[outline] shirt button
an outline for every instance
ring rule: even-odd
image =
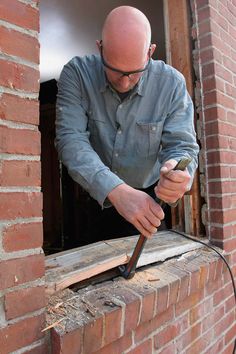
[[[120,110],[123,106],[121,103],[119,106]]]
[[[154,126],[150,129],[153,131],[157,130],[156,129],[156,127]]]
[[[122,130],[120,128],[118,131],[118,134],[121,134],[122,132]]]
[[[115,153],[115,157],[118,157],[120,155],[117,153]]]

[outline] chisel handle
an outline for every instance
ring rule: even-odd
[[[132,255],[128,263],[119,267],[120,274],[126,279],[130,279],[134,276],[137,264],[143,249],[146,243],[147,239],[144,235],[141,234],[138,240]],[[187,158],[182,158],[177,164],[174,169],[175,170],[179,170],[184,171],[185,169],[191,161],[193,159]],[[161,200],[158,200],[159,206],[163,207],[165,203]]]

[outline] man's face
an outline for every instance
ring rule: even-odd
[[[107,77],[108,80],[114,89],[119,92],[122,93],[130,91],[138,82],[140,78],[144,72],[147,68],[150,58],[150,52],[144,58],[142,55],[136,57],[131,60],[128,60],[124,65],[124,60],[122,57],[120,58],[111,54],[104,57],[103,49],[101,44],[100,51],[102,60]]]

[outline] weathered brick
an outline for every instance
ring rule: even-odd
[[[31,349],[25,351],[24,354],[51,354],[50,347],[49,343],[44,343],[39,345],[38,345],[35,347]]]
[[[19,290],[12,292],[6,294],[4,302],[6,315],[7,320],[15,318],[40,309],[44,307],[46,303],[45,298],[45,290],[43,286],[39,287],[29,288]]]
[[[38,315],[40,316],[31,317],[10,325],[6,327],[0,329],[0,337],[1,349],[2,353],[9,353],[26,346],[42,338],[45,334],[41,332],[44,326],[44,315]]]
[[[37,31],[39,30],[39,15],[38,10],[29,5],[16,0],[1,0],[0,5],[0,7],[1,19],[7,21],[11,23],[27,29],[31,29]]]
[[[87,353],[93,353],[93,352],[98,350],[102,347],[103,329],[103,319],[104,318],[100,317],[93,321],[95,322],[91,322],[85,325],[83,331],[84,329],[83,344],[84,352]],[[117,327],[113,324],[117,322],[113,322],[112,327],[108,328],[105,329],[110,332],[106,333],[108,334],[113,332],[112,331]]]
[[[167,324],[174,319],[174,315],[173,306],[172,306],[167,309],[167,310],[160,314],[159,314],[154,318],[153,319],[139,325],[136,330],[134,340],[135,338],[135,343],[139,342],[149,335],[150,334],[155,331],[161,326]]]
[[[36,155],[40,155],[40,135],[38,131],[29,130],[23,129],[13,129],[3,126],[0,129],[0,152],[3,153],[19,154]]]
[[[3,247],[6,252],[10,252],[22,250],[27,249],[42,247],[43,239],[43,227],[42,223],[25,223],[23,224],[17,224],[4,228],[3,233]]]
[[[0,193],[0,217],[3,219],[13,219],[19,217],[42,217],[42,196],[41,192],[14,192],[10,193],[6,192],[7,193]]]
[[[81,329],[72,330],[69,332],[60,334],[60,332],[58,332],[56,328],[53,328],[51,332],[51,334],[52,354],[77,354],[81,352],[82,340],[82,335],[83,333]],[[91,340],[93,340],[92,337]]]
[[[32,255],[34,256],[29,256],[22,258],[15,259],[3,261],[0,264],[0,275],[1,273],[0,282],[0,290],[9,288],[31,281],[35,280],[43,276],[45,271],[44,264],[44,255]]]
[[[104,347],[99,350],[100,351],[95,352],[95,354],[118,354],[122,353],[127,350],[132,346],[132,333],[130,332],[129,331],[126,335]]]
[[[39,89],[39,71],[25,65],[16,63],[10,61],[0,60],[0,69],[1,73],[0,80],[0,85],[11,89],[15,89],[22,90],[33,93],[38,93]]]
[[[5,120],[9,120],[19,122],[38,125],[39,121],[39,102],[35,100],[28,99],[5,93],[0,96],[0,118]]]
[[[39,41],[35,38],[11,29],[4,27],[0,26],[0,43],[1,51],[6,54],[11,55],[17,56],[27,60],[39,64]]]
[[[1,162],[0,179],[0,186],[41,186],[41,165],[39,161],[28,161],[6,160]]]
[[[138,346],[134,349],[132,350],[127,352],[127,354],[137,354],[148,353],[152,353],[152,343],[151,339],[149,339],[147,340]]]

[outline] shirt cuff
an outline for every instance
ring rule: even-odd
[[[105,170],[97,174],[94,180],[94,182],[92,188],[90,188],[89,192],[92,197],[97,200],[100,205],[104,208],[110,207],[112,205],[108,199],[107,200],[107,195],[115,188],[119,185],[124,183],[126,183],[122,180],[115,174],[109,170]]]

